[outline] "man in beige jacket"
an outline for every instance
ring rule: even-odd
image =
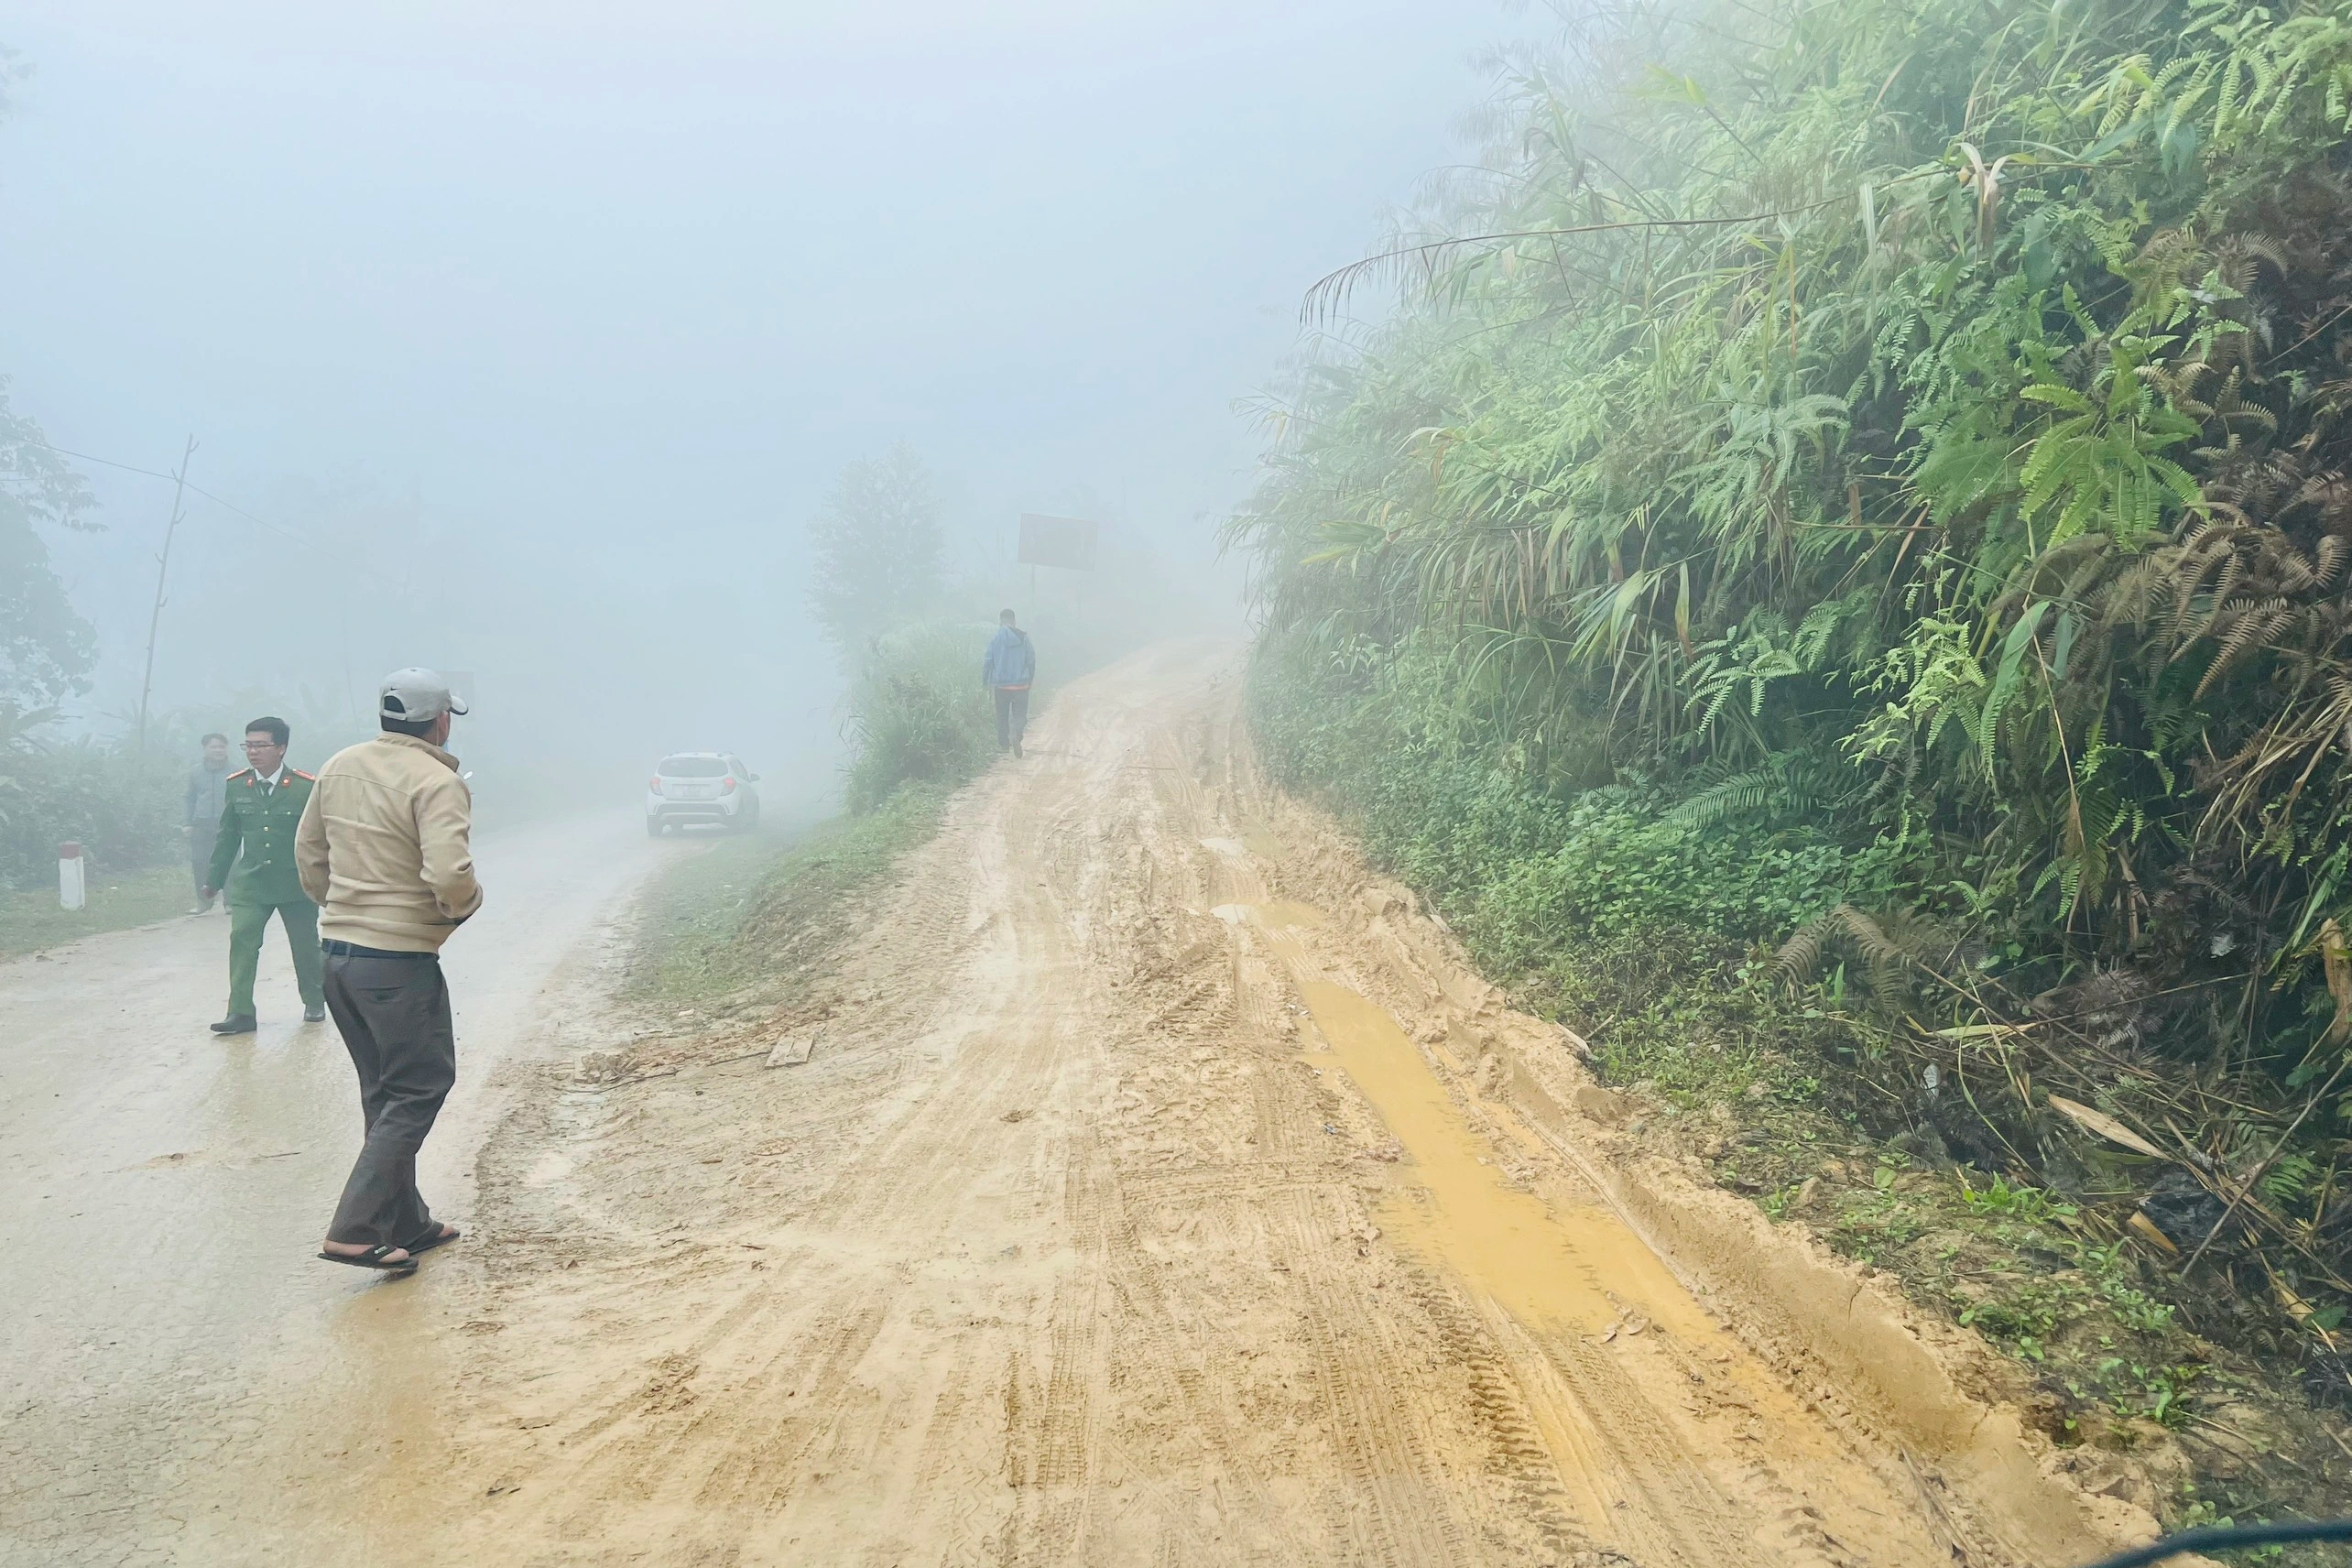
[[[413,1271],[417,1254],[458,1238],[456,1228],[435,1220],[415,1185],[416,1158],[454,1080],[455,1051],[450,999],[437,954],[446,938],[481,906],[469,845],[471,798],[455,757],[443,748],[453,716],[466,712],[439,673],[411,667],[388,676],[380,687],[379,736],[338,753],[321,768],[296,836],[295,860],[303,888],[319,906],[326,1002],[357,1072],[366,1135],[319,1256],[323,1259],[395,1273]]]

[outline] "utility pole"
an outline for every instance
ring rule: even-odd
[[[137,721],[137,749],[143,757],[146,747],[154,662],[161,609],[165,606],[169,555],[177,528],[185,518],[182,507],[186,471],[197,443],[191,433],[187,440],[182,460],[175,474],[175,494],[163,547],[158,558],[158,575],[151,616]]]

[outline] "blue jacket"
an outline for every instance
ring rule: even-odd
[[[1014,627],[1000,626],[987,646],[982,664],[983,685],[986,687],[1025,686],[1034,683],[1035,659],[1033,647],[1026,634]]]

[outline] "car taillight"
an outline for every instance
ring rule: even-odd
[[[661,793],[663,788],[661,779],[657,774],[649,781],[649,790],[654,793]]]
[[[721,794],[734,793],[737,787],[737,781],[733,776],[726,777],[721,786]]]

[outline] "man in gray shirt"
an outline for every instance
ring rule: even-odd
[[[202,915],[212,908],[212,897],[206,889],[208,870],[224,806],[225,783],[229,776],[229,742],[224,734],[210,733],[201,738],[201,760],[187,776],[183,805],[183,834],[188,842],[196,902],[191,913]]]

